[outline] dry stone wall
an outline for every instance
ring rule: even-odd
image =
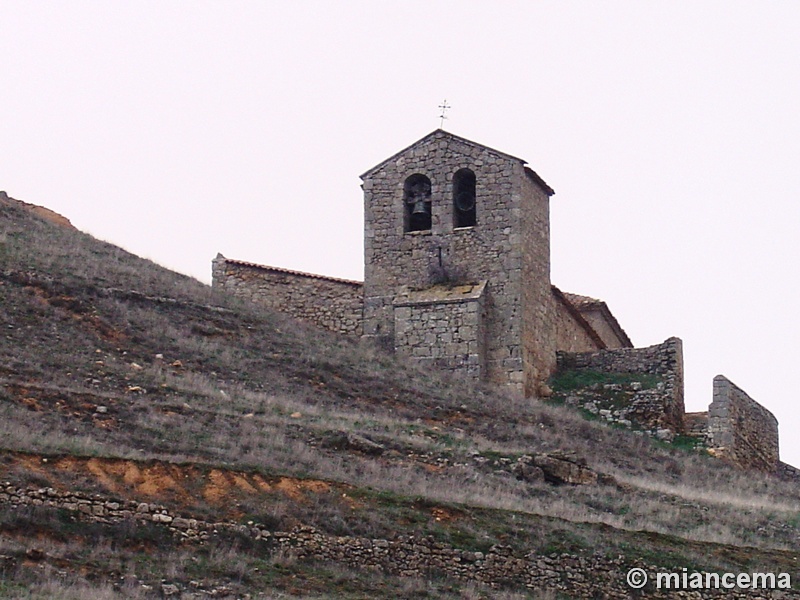
[[[228,259],[220,255],[212,262],[212,285],[236,296],[247,299],[334,332],[360,336],[363,310],[363,283],[262,266]]]
[[[683,433],[684,399],[682,344],[681,340],[673,337],[660,344],[644,348],[630,348],[610,349],[585,353],[558,352],[558,371],[591,371],[618,374],[639,374],[657,377],[660,382],[653,388],[642,386],[632,390],[633,394],[624,407],[625,415],[622,420],[635,421],[645,428],[657,431],[670,431],[674,433]]]
[[[159,505],[56,490],[52,488],[19,488],[5,482],[0,487],[0,504],[15,508],[27,506],[45,506],[73,512],[77,517],[90,522],[111,523],[129,520],[154,523],[168,528],[175,535],[190,543],[202,543],[221,531],[233,532],[264,544],[265,551],[277,551],[303,559],[330,561],[356,568],[375,568],[393,575],[416,577],[440,575],[495,587],[510,586],[550,592],[578,599],[626,600],[644,594],[649,598],[666,599],[678,596],[689,598],[739,598],[758,599],[799,597],[794,591],[731,590],[694,590],[687,592],[655,589],[651,582],[641,593],[626,585],[625,574],[635,566],[651,573],[669,570],[639,561],[630,561],[622,557],[609,557],[596,554],[553,554],[521,553],[507,546],[494,545],[484,552],[459,549],[437,542],[432,537],[399,536],[394,539],[379,539],[326,535],[311,527],[301,526],[287,532],[272,531],[256,523],[211,522],[180,516]],[[178,584],[167,584],[172,595],[182,593]]]
[[[715,449],[715,454],[745,468],[749,468],[775,474],[779,469],[778,423],[772,413],[749,397],[746,393],[722,375],[714,377],[713,390],[713,401],[709,408],[708,419],[708,431],[709,445]]]
[[[800,469],[788,464],[781,461],[778,465],[778,471],[777,473],[780,478],[786,481],[791,481],[800,484]]]

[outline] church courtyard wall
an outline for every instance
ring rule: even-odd
[[[626,395],[625,403],[617,408],[616,420],[628,424],[632,422],[653,432],[664,431],[680,434],[684,433],[684,380],[682,343],[680,339],[673,337],[660,344],[642,348],[603,349],[597,352],[574,353],[558,352],[558,372],[592,372],[630,376],[628,383],[608,384],[615,385],[620,389],[606,388],[609,392],[618,392]],[[648,380],[653,385],[645,385]]]
[[[780,463],[779,456],[778,422],[772,413],[755,401],[745,392],[721,374],[714,378],[713,387],[713,400],[708,411],[708,443],[714,450],[715,455],[728,460],[740,466],[770,473],[778,472]]]
[[[212,264],[212,286],[264,306],[287,314],[327,330],[356,336],[361,335],[363,302],[363,284],[359,282],[332,278],[258,265],[230,259],[218,255]]]

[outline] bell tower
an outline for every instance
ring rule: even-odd
[[[443,368],[472,379],[505,383],[529,395],[536,395],[537,385],[548,377],[555,365],[555,345],[550,277],[549,198],[554,191],[520,159],[438,129],[362,175],[365,206],[364,334],[424,367]]]

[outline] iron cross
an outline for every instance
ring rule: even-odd
[[[437,108],[441,108],[440,121],[440,128],[443,128],[443,123],[446,118],[447,120],[446,114],[445,114],[447,109],[451,108],[451,106],[447,104],[446,98],[443,102],[444,103]]]

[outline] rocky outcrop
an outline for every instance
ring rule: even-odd
[[[574,453],[540,453],[538,454],[522,456],[512,468],[512,472],[518,479],[530,482],[543,481],[558,485],[564,484],[579,485],[592,485],[598,483],[599,475],[587,466],[585,459],[577,457]]]
[[[340,450],[351,450],[372,456],[377,456],[382,454],[384,450],[384,446],[365,437],[349,432],[334,432],[327,435],[322,439],[321,444],[325,447]]]
[[[45,207],[32,204],[12,198],[4,191],[0,191],[0,203],[10,204],[24,209],[51,223],[64,227],[75,229],[75,228],[68,219],[60,214]]]

